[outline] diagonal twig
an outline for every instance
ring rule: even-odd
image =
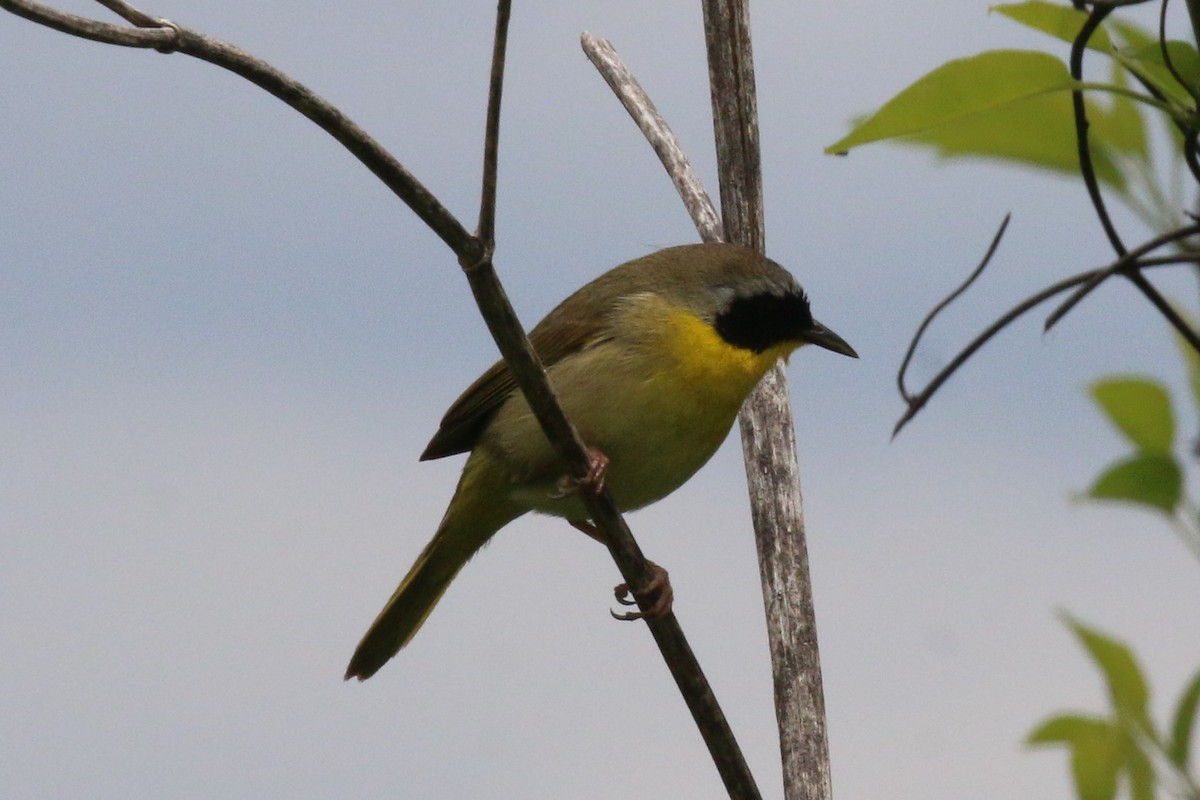
[[[1081,286],[1047,317],[1043,329],[1048,331],[1083,298],[1111,276],[1142,267],[1141,257],[1163,246],[1200,233],[1200,224],[1194,224],[1173,230],[1152,239],[1123,255],[1106,268],[1095,270],[1092,278]]]
[[[1068,290],[1085,284],[1094,278],[1102,270],[1091,270],[1073,275],[1047,287],[1017,304],[991,324],[956,355],[927,385],[917,396],[905,397],[908,407],[893,429],[893,438],[923,408],[938,390],[965,362],[989,340],[1022,315],[1054,296]],[[1200,254],[1185,254],[1144,259],[1139,266],[1146,268],[1186,264],[1193,265],[1200,264]]]
[[[674,134],[636,78],[620,58],[611,42],[586,32],[581,35],[581,45],[586,55],[600,73],[655,151],[675,186],[703,241],[710,242],[724,241],[721,221],[707,192]]]
[[[988,249],[978,265],[962,284],[955,289],[932,309],[919,325],[903,358],[897,374],[897,383],[900,395],[907,403],[912,404],[913,398],[906,388],[905,379],[908,367],[924,333],[937,315],[965,292],[984,271],[997,250],[1011,218],[1010,212],[1004,218]],[[899,427],[892,433],[894,437]]]

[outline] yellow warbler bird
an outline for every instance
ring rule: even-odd
[[[603,480],[620,510],[628,511],[653,503],[674,491],[708,461],[726,437],[744,400],[770,367],[806,343],[857,358],[849,344],[813,318],[805,292],[783,267],[751,250],[730,244],[697,244],[667,248],[618,266],[579,289],[554,309],[531,331],[531,342],[564,409],[587,444],[608,458]],[[566,467],[549,443],[504,362],[498,362],[473,383],[449,409],[421,458],[427,460],[470,451],[458,486],[437,531],[365,635],[350,662],[345,678],[368,679],[410,641],[461,568],[499,529],[530,510],[555,515],[582,525],[588,517],[579,495],[561,489]]]

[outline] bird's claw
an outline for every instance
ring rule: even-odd
[[[588,468],[586,473],[581,479],[567,474],[558,479],[555,490],[549,494],[550,499],[562,499],[585,492],[597,495],[603,493],[609,462],[607,456],[599,450],[589,447],[586,449],[588,458]]]
[[[643,607],[639,611],[618,613],[610,610],[610,614],[616,619],[623,621],[634,621],[640,619],[655,620],[663,618],[673,610],[673,592],[667,571],[652,561],[647,560],[646,564],[651,577],[642,590],[634,592],[626,582],[614,587],[614,595],[617,602],[626,606],[638,605]]]

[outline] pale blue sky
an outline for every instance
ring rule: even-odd
[[[461,461],[416,462],[443,409],[496,355],[449,251],[326,134],[246,82],[196,60],[91,44],[0,14],[0,242],[0,650],[0,784],[11,797],[661,797],[721,798],[721,785],[645,629],[609,620],[615,569],[601,549],[557,521],[527,518],[508,528],[464,572],[412,646],[365,685],[340,681],[353,646],[439,521]],[[931,333],[914,374],[927,377],[986,321],[1035,288],[1109,258],[1077,184],[987,165],[938,166],[923,154],[879,146],[838,159],[821,155],[848,123],[942,61],[990,47],[1055,47],[974,3],[759,2],[754,17],[770,252],[808,288],[816,315],[859,349],[858,363],[805,350],[791,364],[837,794],[842,797],[990,798],[1067,796],[1064,756],[1022,753],[1019,740],[1043,716],[1062,707],[1102,708],[1101,684],[1055,616],[1060,608],[1133,641],[1149,667],[1160,710],[1200,659],[1197,565],[1160,522],[1146,514],[1075,504],[1070,498],[1123,449],[1082,395],[1088,381],[1107,372],[1146,371],[1180,384],[1165,328],[1126,286],[1106,287],[1046,338],[1032,317],[986,349],[894,443],[894,371],[919,317],[975,264],[1006,210],[1015,218],[990,274]],[[715,185],[701,24],[697,5],[610,2],[522,2],[514,11],[504,125],[497,266],[527,325],[574,288],[616,263],[696,236],[653,156],[577,46],[581,30],[611,38],[668,118],[711,188]],[[493,4],[292,3],[286,8],[212,0],[145,7],[258,53],[330,99],[378,138],[473,227]],[[765,633],[738,446],[733,438],[689,486],[630,520],[647,553],[671,570],[677,610],[767,796],[780,794]],[[1167,291],[1191,299],[1195,286],[1179,277]]]

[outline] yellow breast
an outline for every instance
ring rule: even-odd
[[[780,345],[759,353],[731,345],[723,339],[712,326],[687,310],[673,308],[665,310],[661,325],[659,346],[664,356],[664,364],[670,364],[663,377],[705,391],[715,400],[731,403],[738,407],[767,371],[781,358],[787,358],[795,346],[790,344]]]
[[[654,294],[633,298],[619,313],[610,337],[552,366],[548,372],[564,408],[586,442],[604,452],[611,460],[607,483],[621,509],[635,509],[659,499],[677,488],[709,459],[727,435],[740,406],[766,371],[794,348],[787,345],[756,353],[727,344],[711,326],[689,311],[668,304]],[[512,481],[512,498],[531,509],[574,518],[586,515],[577,499],[551,499],[553,483],[564,471],[521,396],[516,395],[500,409],[482,442],[498,463],[503,461]]]

